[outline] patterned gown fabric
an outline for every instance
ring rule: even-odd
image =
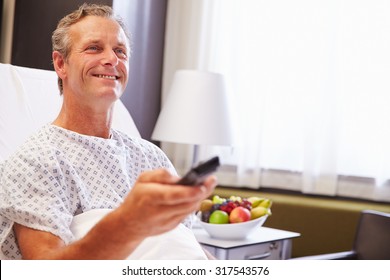
[[[166,168],[176,174],[171,162],[157,146],[140,138],[131,138],[116,130],[112,130],[112,137],[108,139],[83,135],[52,125],[48,124],[35,134],[31,136],[27,142],[0,167],[0,259],[20,259],[21,257],[12,228],[14,222],[33,228],[49,232],[59,237],[67,244],[71,243],[74,239],[70,226],[75,215],[94,209],[113,209],[118,207],[132,187],[141,172],[159,168]],[[182,222],[189,225],[191,218]]]

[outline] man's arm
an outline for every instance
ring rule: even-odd
[[[116,209],[108,214],[89,231],[84,238],[66,246],[60,238],[50,233],[32,229],[18,224],[13,225],[19,247],[24,259],[124,259],[133,252],[136,248],[146,237],[163,233],[174,228],[188,215],[196,210],[200,202],[211,194],[216,184],[216,179],[212,175],[205,181],[204,186],[194,187],[181,186],[175,185],[177,178],[165,170],[160,169],[141,174],[138,180],[124,202]]]
[[[67,246],[59,237],[51,233],[33,229],[17,224],[14,225],[14,230],[20,250],[24,259],[125,259],[139,244],[143,240],[139,237],[128,238],[121,238],[120,234],[124,227],[120,223],[120,213],[111,212],[104,218],[83,238]]]

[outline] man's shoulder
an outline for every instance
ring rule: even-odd
[[[157,154],[160,156],[165,157],[165,153],[155,144],[141,137],[130,136],[120,131],[116,130],[114,130],[115,134],[115,136],[119,141],[123,142],[125,146],[127,146],[132,149],[138,149],[142,150],[147,153],[152,154]]]
[[[32,155],[37,155],[45,153],[44,151],[50,150],[52,141],[49,126],[45,125],[37,131],[29,136],[24,142],[21,146],[19,146],[16,150],[8,159],[9,160],[16,157],[28,157]]]
[[[35,146],[36,147],[43,147],[47,145],[48,143],[52,142],[52,132],[50,129],[50,125],[45,125],[38,130],[34,133],[30,135],[22,145],[21,147]]]
[[[129,136],[121,132],[116,130],[114,133],[117,138],[126,146],[130,149],[136,152],[141,152],[145,158],[149,158],[152,168],[161,168],[163,167],[168,169],[174,174],[178,174],[167,156],[162,149],[155,144],[147,140],[140,137],[135,137]]]
[[[114,134],[114,138],[117,138],[117,140],[123,141],[124,144],[129,145],[138,145],[147,147],[151,147],[155,146],[153,143],[147,140],[142,138],[143,137],[130,136],[127,134],[121,131],[113,129]]]

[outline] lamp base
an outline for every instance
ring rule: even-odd
[[[198,162],[199,152],[199,145],[197,145],[195,144],[193,148],[192,166],[193,167],[195,167]]]

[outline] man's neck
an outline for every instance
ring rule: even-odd
[[[54,120],[53,124],[58,126],[81,134],[99,137],[104,138],[110,138],[111,130],[112,118],[113,110],[114,106],[113,106],[107,110],[97,111],[90,108],[82,108],[75,110],[73,106],[71,110],[64,103],[58,117]]]

